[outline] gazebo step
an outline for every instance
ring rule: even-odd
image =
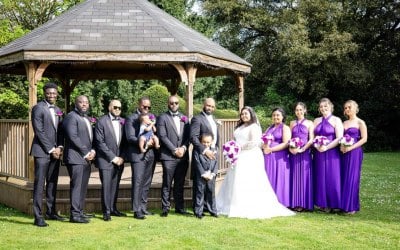
[[[102,209],[101,204],[101,194],[100,196],[101,189],[100,185],[90,185],[88,188],[86,199],[85,211],[92,212],[101,213]],[[68,215],[70,208],[69,189],[69,185],[64,185],[58,188],[57,193],[57,202],[56,206],[57,212],[64,215]],[[119,196],[117,204],[117,208],[122,211],[131,211],[132,207],[131,193],[131,189],[130,185],[123,185],[119,190]],[[150,189],[149,193],[148,206],[149,209],[161,209],[161,185],[153,185]],[[184,194],[185,206],[191,209],[192,203],[192,189],[190,185],[185,186]],[[30,210],[32,210],[32,204],[33,200],[31,198],[29,202]],[[172,204],[174,199],[171,196]],[[45,208],[45,200],[43,204]]]

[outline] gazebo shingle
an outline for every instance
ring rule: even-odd
[[[87,0],[24,36],[14,41],[0,49],[0,59],[13,54],[30,51],[57,52],[86,52],[131,53],[192,53],[205,55],[213,58],[225,60],[241,65],[250,70],[250,64],[241,58],[187,26],[146,0]],[[30,59],[43,60],[39,57]],[[193,57],[193,61],[199,60]],[[13,62],[7,59],[7,63]]]

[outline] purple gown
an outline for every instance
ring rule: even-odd
[[[308,149],[301,153],[294,154],[289,154],[291,173],[291,186],[292,190],[291,207],[293,208],[300,207],[309,210],[313,210],[314,205],[313,196],[312,173],[312,164],[311,153],[310,149]],[[308,128],[302,123],[306,120],[304,119],[300,122],[296,120],[296,125],[292,129],[292,138],[298,137],[306,144],[309,139]]]
[[[361,168],[363,157],[363,151],[361,147],[358,147],[342,155],[342,176],[343,176],[341,209],[346,212],[359,211],[360,209],[359,192],[360,182]],[[355,144],[360,138],[360,130],[356,128],[352,127],[344,131],[344,134],[347,134],[353,138]]]
[[[314,170],[313,174],[314,182],[314,201],[317,206],[321,208],[328,208],[337,209],[341,207],[341,167],[339,147],[335,147],[322,153],[316,150],[314,156]],[[323,118],[321,123],[317,125],[314,131],[316,136],[326,136],[331,141],[335,140],[336,136],[335,133],[335,129],[328,121],[330,115],[327,119]]]
[[[288,155],[289,153],[287,149],[284,150],[273,152],[270,154],[264,154],[265,168],[268,177],[272,187],[275,192],[280,203],[286,207],[290,207],[291,200],[290,189],[290,171]],[[272,141],[270,146],[273,147],[281,143],[282,143],[283,129],[283,124],[282,124],[276,128],[272,125],[266,132],[267,134],[271,134],[274,136],[274,140]]]

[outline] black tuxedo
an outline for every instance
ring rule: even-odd
[[[93,134],[93,130],[90,131],[85,120],[89,121],[88,117],[82,116],[75,110],[68,113],[63,122],[63,126],[65,137],[64,161],[67,166],[68,172],[71,178],[70,183],[71,217],[79,217],[83,215],[83,209],[85,204],[85,200],[91,169],[91,162],[88,162],[84,157],[90,153],[92,149]]]
[[[109,114],[108,114],[101,117],[97,122],[95,128],[95,135],[94,144],[96,151],[96,165],[99,169],[101,182],[102,182],[102,200],[102,208],[103,214],[109,216],[112,212],[117,211],[116,205],[118,197],[119,185],[124,168],[124,166],[119,166],[111,162],[116,157],[120,157],[124,158],[123,150],[124,148],[124,142],[123,127],[124,119],[120,118],[113,122]],[[115,122],[119,130],[119,134],[118,139],[112,123]]]
[[[184,211],[184,186],[185,178],[188,167],[188,149],[190,141],[190,126],[187,118],[180,114],[176,115],[179,119],[180,126],[178,131],[172,115],[169,111],[160,116],[157,123],[157,130],[161,145],[160,152],[160,159],[162,163],[163,170],[162,193],[161,191],[162,199],[162,211],[169,211],[170,207],[170,194],[173,181],[174,185],[173,191],[176,211]],[[177,158],[175,155],[175,150],[179,147],[185,147],[186,149],[185,155],[181,158]]]
[[[197,154],[202,155],[206,149],[204,145],[201,144],[200,137],[203,134],[213,134],[216,141],[215,150],[219,151],[218,150],[219,134],[218,129],[218,125],[213,118],[216,128],[216,136],[213,132],[212,127],[205,113],[201,112],[200,114],[192,118],[191,123],[190,129],[190,133],[191,141],[193,145],[193,155]],[[193,181],[193,208],[194,212],[198,211],[200,207],[203,207],[203,205],[199,200],[195,198],[199,196],[198,193],[199,191],[204,190],[204,184],[199,174],[202,167],[199,157],[193,157],[192,160],[192,172],[191,170]],[[216,214],[215,194],[211,197],[205,197],[206,205],[209,211]],[[215,190],[215,177],[213,179],[207,182],[208,189]]]
[[[43,217],[42,209],[43,191],[46,182],[46,203],[47,209],[46,214],[51,215],[56,214],[55,206],[56,202],[56,193],[59,171],[60,161],[52,157],[50,151],[55,148],[63,145],[63,138],[62,129],[59,130],[62,118],[61,116],[62,112],[58,107],[54,107],[54,116],[55,120],[53,122],[53,115],[50,110],[49,105],[46,101],[43,100],[35,105],[32,110],[32,124],[34,132],[34,136],[31,148],[31,154],[34,158],[35,169],[34,171],[35,177],[33,195],[33,207],[35,219]]]
[[[155,153],[153,148],[151,148],[147,151],[145,153],[141,153],[139,146],[139,133],[140,129],[139,112],[137,111],[130,116],[126,119],[124,127],[127,144],[126,159],[131,162],[132,178],[132,207],[134,212],[139,215],[143,215],[144,212],[147,211],[147,207],[148,193],[150,188],[154,170],[155,164]]]

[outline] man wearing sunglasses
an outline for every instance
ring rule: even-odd
[[[170,96],[168,100],[168,111],[160,115],[157,124],[157,129],[161,144],[160,153],[160,159],[162,163],[163,171],[162,186],[162,190],[161,194],[162,198],[162,217],[167,217],[170,209],[170,194],[173,181],[174,183],[173,191],[175,206],[175,212],[179,214],[186,214],[184,207],[184,186],[185,178],[188,167],[188,149],[190,141],[190,129],[189,122],[186,116],[179,112],[179,100],[177,96]]]
[[[139,138],[140,124],[139,117],[141,113],[150,114],[151,106],[151,100],[147,97],[143,97],[139,99],[137,110],[126,119],[124,128],[127,141],[127,158],[131,164],[132,176],[132,206],[134,213],[134,219],[145,219],[145,215],[151,215],[152,213],[147,210],[147,206],[148,194],[152,180],[155,161],[155,157],[154,146],[150,140],[148,144],[148,150],[142,153],[139,146]]]
[[[100,117],[95,127],[95,139],[94,144],[97,152],[96,165],[99,168],[100,178],[102,185],[101,193],[102,192],[101,198],[103,215],[103,221],[110,221],[112,216],[125,216],[127,215],[117,210],[116,203],[117,203],[119,186],[124,167],[123,151],[125,142],[123,131],[124,119],[120,117],[121,113],[121,102],[118,100],[111,100],[108,107],[109,113]]]

